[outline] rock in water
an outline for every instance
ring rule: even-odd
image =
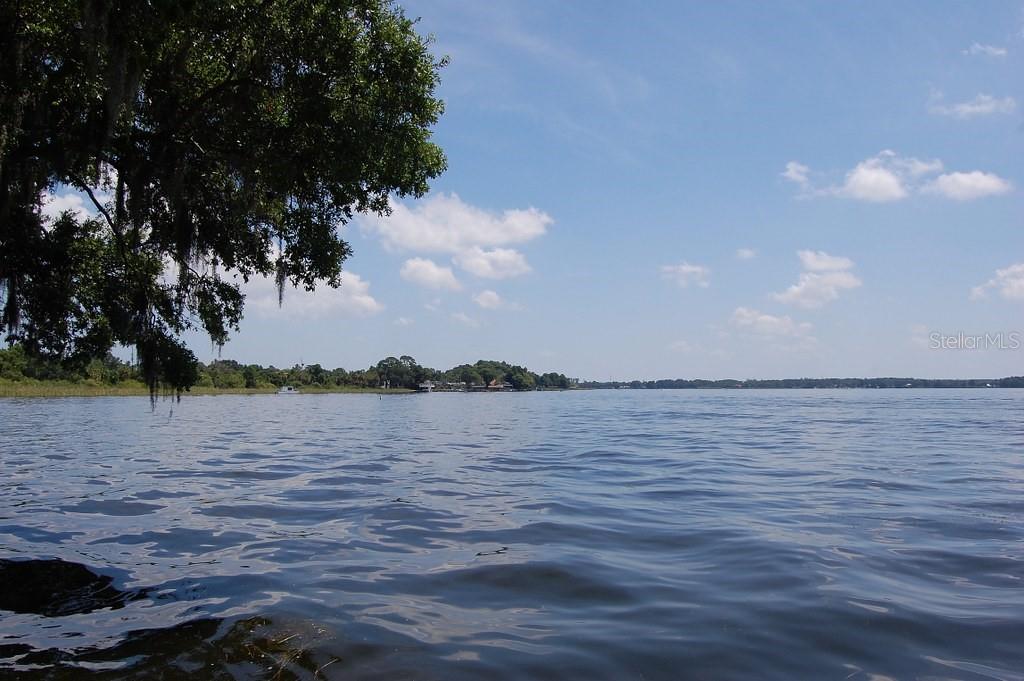
[[[104,608],[121,608],[128,601],[140,597],[140,593],[120,591],[111,585],[112,577],[98,574],[81,564],[54,559],[12,560],[0,559],[0,610],[54,617],[85,613]]]

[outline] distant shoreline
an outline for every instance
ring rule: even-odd
[[[708,380],[702,379],[662,379],[647,381],[581,381],[578,387],[589,389],[870,389],[896,389],[919,388],[938,389],[961,388],[1024,388],[1024,376],[998,378],[946,379],[928,379],[907,377],[843,378],[804,378],[739,380],[735,379]]]
[[[826,390],[968,389],[1024,388],[1024,376],[998,379],[788,379],[745,381],[724,380],[720,381],[686,380],[681,379],[637,382],[582,382],[579,386],[568,390],[781,390],[822,389]],[[0,381],[0,398],[150,396],[149,388],[141,382],[133,381],[113,385],[88,382],[38,381]],[[380,394],[403,395],[418,394],[418,391],[401,388],[369,388],[349,386],[301,386],[298,392],[304,394]],[[228,388],[194,387],[189,391],[182,392],[182,396],[257,395],[277,394],[277,387],[249,388]],[[557,390],[542,390],[549,393]]]
[[[127,397],[150,396],[149,388],[141,382],[133,381],[122,384],[109,385],[85,382],[80,383],[41,381],[0,381],[0,398],[39,397],[95,397],[118,396]],[[299,392],[310,394],[344,393],[351,394],[415,394],[415,391],[404,389],[363,388],[350,386],[314,387],[303,386]],[[226,388],[194,387],[189,391],[181,392],[182,396],[256,395],[277,394],[277,387],[251,388]]]

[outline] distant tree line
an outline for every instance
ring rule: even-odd
[[[194,386],[221,389],[249,389],[272,388],[285,386],[334,388],[338,387],[415,389],[423,382],[464,384],[468,387],[507,383],[515,390],[564,389],[576,386],[574,381],[559,373],[536,374],[523,367],[500,361],[481,360],[473,364],[463,364],[446,371],[420,366],[412,356],[404,355],[400,357],[388,357],[365,369],[349,370],[342,368],[327,369],[319,364],[297,365],[290,368],[244,364],[228,359],[219,359],[206,364],[198,362]],[[99,384],[114,385],[128,381],[144,381],[137,365],[122,360],[109,353],[102,359],[93,359],[86,362],[62,362],[40,358],[15,344],[6,349],[0,349],[0,380],[13,381],[31,380],[76,382],[87,381]]]
[[[194,385],[205,388],[226,389],[266,389],[284,386],[335,388],[344,387],[414,389],[428,380],[436,384],[463,384],[466,388],[506,383],[515,390],[584,388],[589,389],[778,389],[805,388],[1024,388],[1024,376],[989,379],[929,379],[892,377],[876,378],[817,378],[746,380],[665,379],[645,381],[578,381],[556,372],[537,374],[524,367],[501,361],[483,360],[442,370],[421,366],[411,355],[388,357],[365,369],[347,370],[343,368],[326,369],[319,364],[297,365],[290,368],[244,364],[226,358],[197,364]],[[104,358],[85,361],[60,361],[45,359],[25,350],[19,343],[0,349],[0,380],[13,382],[28,380],[77,382],[86,381],[98,384],[115,385],[128,381],[145,381],[137,364],[126,362],[109,353]]]
[[[1024,387],[1024,376],[993,379],[929,379],[892,377],[874,378],[819,378],[740,380],[664,379],[644,381],[610,381],[606,382],[590,381],[580,383],[579,388],[598,389],[602,388],[639,389],[782,389],[805,388],[983,388],[987,387],[1016,388]]]

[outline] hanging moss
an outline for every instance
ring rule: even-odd
[[[445,166],[444,154],[429,139],[443,106],[434,94],[441,65],[399,9],[384,0],[336,1],[136,2],[27,0],[0,4],[0,205],[0,300],[8,336],[46,357],[101,356],[115,343],[135,345],[153,394],[162,384],[178,391],[197,379],[185,366],[195,360],[179,341],[182,331],[201,328],[220,346],[239,325],[244,301],[239,284],[254,276],[273,276],[283,297],[284,286],[340,285],[341,264],[352,254],[338,229],[358,212],[387,212],[389,195],[422,195]],[[69,188],[84,193],[96,218],[65,215],[60,239],[40,211],[44,194]],[[96,246],[88,259],[75,247],[81,239]]]

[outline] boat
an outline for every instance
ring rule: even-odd
[[[300,394],[298,389],[288,385],[279,388],[276,394]]]

